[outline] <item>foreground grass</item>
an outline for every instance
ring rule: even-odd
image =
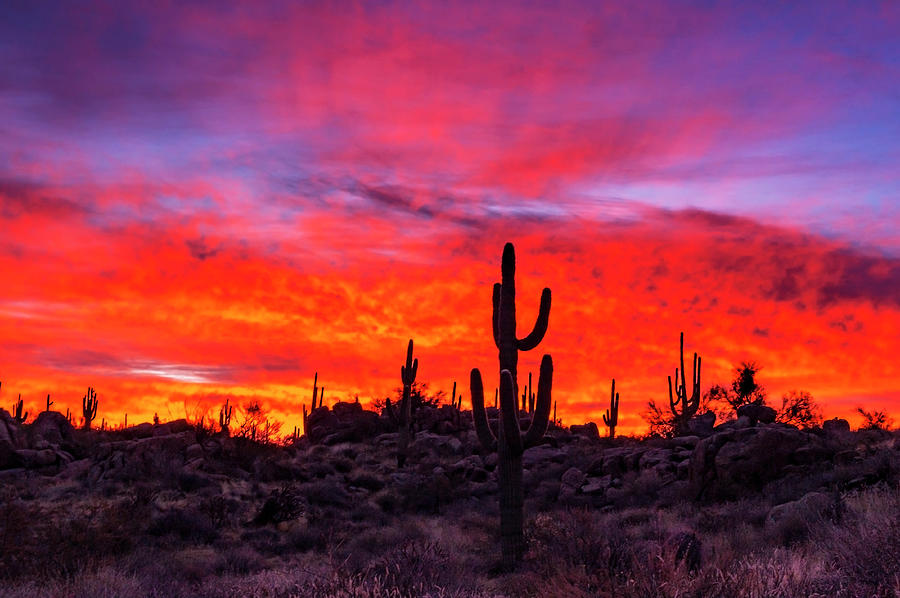
[[[73,504],[63,484],[46,487],[30,498],[6,492],[0,511],[0,546],[4,570],[0,598],[60,597],[89,598],[188,596],[208,597],[529,596],[701,597],[900,596],[900,493],[896,486],[886,485],[841,495],[839,512],[814,519],[765,524],[770,504],[764,497],[701,507],[685,501],[663,509],[645,507],[603,512],[591,509],[557,509],[531,515],[526,523],[530,549],[520,571],[510,574],[497,572],[496,514],[491,505],[474,499],[455,503],[438,515],[387,514],[378,509],[321,507],[284,522],[252,525],[258,504],[166,491],[147,493],[137,488],[115,496],[91,495]],[[165,502],[168,515],[153,514]],[[683,551],[685,538],[693,539]]]

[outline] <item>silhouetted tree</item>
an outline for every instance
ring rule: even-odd
[[[238,430],[237,437],[243,438],[255,442],[266,443],[273,442],[277,439],[282,424],[278,421],[270,420],[268,414],[258,401],[253,401],[245,405],[241,414],[242,418]]]
[[[735,377],[731,384],[731,392],[725,397],[727,402],[736,410],[739,407],[746,404],[756,404],[761,405],[765,404],[766,395],[763,387],[758,384],[755,377],[762,368],[755,362],[742,362],[741,366],[735,369]]]
[[[417,382],[413,383],[410,390],[413,410],[421,406],[439,407],[443,404],[448,404],[445,391],[439,390],[432,394],[429,393],[429,384],[426,382]],[[372,401],[372,405],[375,410],[380,412],[385,408],[388,398],[390,398],[392,403],[399,405],[402,400],[403,392],[403,386],[395,388],[393,397],[377,398]]]
[[[857,407],[857,412],[864,418],[864,422],[859,428],[863,430],[876,430],[874,429],[888,430],[893,427],[893,420],[883,411],[875,411],[869,412],[860,407]]]
[[[822,417],[820,409],[809,392],[793,390],[782,396],[781,408],[777,410],[776,421],[787,424],[793,425],[799,428],[809,428],[821,425]]]

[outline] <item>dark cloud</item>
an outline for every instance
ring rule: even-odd
[[[10,219],[31,215],[41,215],[56,218],[68,217],[74,215],[87,214],[90,210],[81,204],[61,196],[50,190],[38,184],[23,181],[6,179],[0,181],[0,217]]]

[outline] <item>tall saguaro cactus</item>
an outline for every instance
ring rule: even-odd
[[[89,386],[87,393],[83,398],[83,417],[84,419],[83,430],[90,430],[91,422],[96,418],[99,401],[93,388]]]
[[[517,338],[517,330],[515,296],[515,250],[512,243],[506,243],[502,254],[501,275],[501,282],[494,285],[492,302],[493,306],[492,325],[494,341],[499,351],[499,363],[501,372],[504,370],[509,371],[513,381],[514,397],[518,395],[517,370],[518,351],[528,351],[533,349],[542,341],[548,326],[551,303],[551,290],[545,287],[542,292],[538,317],[532,330],[527,336],[521,339]]]
[[[612,378],[610,405],[603,416],[603,421],[609,429],[609,438],[611,439],[615,437],[615,430],[618,420],[619,395],[615,390],[615,380]]]
[[[472,370],[470,381],[475,429],[480,442],[485,451],[490,452],[496,450],[498,454],[498,473],[500,497],[501,535],[501,550],[503,566],[508,570],[514,569],[526,550],[523,529],[523,506],[524,502],[522,457],[524,450],[537,444],[543,437],[549,425],[553,367],[552,358],[545,354],[541,362],[535,411],[530,425],[524,435],[521,431],[517,406],[517,399],[511,372],[503,369],[500,380],[500,421],[498,427],[498,435],[494,435],[489,425],[484,404],[484,394],[481,374],[477,368]]]
[[[675,371],[675,391],[673,396],[672,376],[668,377],[670,404],[670,408],[675,420],[675,429],[677,435],[686,431],[688,421],[697,413],[700,405],[700,385],[701,359],[695,351],[693,358],[692,387],[691,395],[688,397],[685,379],[684,352],[684,332],[680,333],[680,381],[679,377],[679,367]]]
[[[401,378],[403,385],[403,391],[400,408],[398,448],[397,458],[398,468],[404,467],[407,457],[410,438],[412,431],[412,406],[411,389],[416,377],[418,365],[418,359],[413,360],[413,340],[409,339],[405,365],[401,367]]]

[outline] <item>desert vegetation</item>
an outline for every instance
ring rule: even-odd
[[[900,437],[884,413],[862,411],[867,423],[854,432],[844,419],[823,420],[811,394],[798,390],[785,394],[775,408],[756,379],[761,366],[751,361],[737,366],[732,384],[702,386],[700,356],[694,352],[691,385],[686,384],[683,333],[666,407],[652,402],[645,409],[651,433],[640,439],[615,433],[621,403],[613,380],[603,436],[594,422],[566,426],[555,417],[552,356],[544,354],[535,390],[530,375],[519,393],[517,353],[538,347],[549,325],[551,292],[545,288],[532,332],[516,338],[514,247],[507,243],[493,295],[493,331],[502,378],[492,406],[486,403],[479,364],[472,364],[468,395],[432,393],[418,375],[413,340],[408,342],[396,403],[382,398],[371,411],[359,401],[327,404],[316,374],[310,407],[298,400],[304,428],[284,436],[260,404],[221,405],[218,416],[110,427],[91,425],[102,406],[93,387],[84,395],[82,423],[48,408],[31,419],[21,396],[0,412],[0,597],[462,596],[770,597],[900,595]]]

